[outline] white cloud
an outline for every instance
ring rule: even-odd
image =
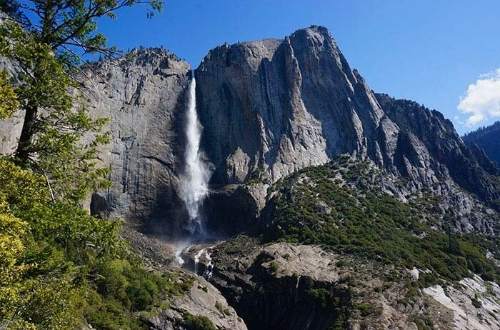
[[[471,126],[476,125],[487,119],[500,117],[500,68],[490,74],[481,75],[475,83],[469,85],[465,96],[461,98],[457,108],[468,116],[467,125]]]

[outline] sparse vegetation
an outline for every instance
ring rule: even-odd
[[[381,312],[381,310],[374,305],[369,303],[360,303],[354,305],[354,309],[358,310],[360,314],[362,317],[366,317],[370,315],[379,315]]]
[[[218,301],[216,301],[215,306],[218,311],[223,314],[228,316],[229,315],[231,314],[231,310],[230,312],[229,308],[224,307],[224,305]]]
[[[272,261],[269,265],[270,270],[274,273],[276,273],[278,270],[278,266],[276,262]]]
[[[333,315],[333,320],[328,329],[336,330],[337,329],[345,329],[347,326],[347,322],[351,314],[353,308],[351,299],[353,294],[349,288],[337,290],[332,288],[319,288],[310,288],[307,293],[312,301],[319,305],[324,311]]]
[[[210,319],[205,316],[197,316],[187,313],[184,316],[184,327],[188,330],[217,330],[217,329],[214,324],[210,321]]]
[[[481,308],[482,304],[477,295],[476,293],[475,295],[471,300],[472,305],[476,308]]]
[[[500,277],[499,269],[485,256],[487,248],[494,249],[495,242],[491,242],[483,237],[480,244],[477,237],[447,234],[430,226],[426,219],[429,215],[423,213],[423,206],[418,204],[407,204],[379,191],[378,187],[370,185],[370,179],[374,174],[366,163],[353,163],[344,158],[333,164],[306,169],[277,184],[276,189],[280,192],[274,200],[274,208],[270,217],[272,221],[264,235],[264,240],[269,241],[279,240],[296,243],[320,244],[327,248],[339,252],[372,259],[410,269],[414,267],[431,270],[429,273],[422,273],[420,280],[426,285],[436,282],[439,276],[452,280],[457,280],[470,275],[471,272],[481,275],[485,279],[499,281]],[[355,183],[340,185],[333,178],[340,168],[346,181]],[[319,212],[316,203],[318,199],[324,201],[332,211]],[[428,210],[433,205],[427,205]],[[433,200],[427,199],[429,203]]]

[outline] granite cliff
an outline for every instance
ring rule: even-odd
[[[477,229],[491,233],[495,225],[470,211],[479,200],[492,207],[497,207],[498,193],[497,171],[483,154],[477,153],[467,147],[455,131],[451,122],[436,111],[431,111],[413,102],[393,99],[385,95],[375,94],[356,70],[352,70],[333,39],[325,28],[315,26],[295,32],[283,40],[268,40],[226,45],[212,49],[195,72],[199,82],[199,112],[205,131],[203,136],[204,148],[215,169],[212,179],[214,186],[253,182],[245,190],[255,201],[254,215],[264,206],[267,185],[304,167],[323,164],[341,154],[348,154],[360,160],[368,160],[391,173],[410,179],[412,183],[408,190],[399,192],[401,198],[418,191],[429,190],[443,198],[442,208],[456,212],[462,223],[456,230],[467,231]],[[216,203],[214,218],[226,218],[222,205]]]
[[[197,93],[199,117],[203,126],[202,147],[213,170],[211,184],[214,191],[205,206],[209,225],[215,230],[232,233],[253,228],[261,210],[265,207],[267,190],[270,184],[305,167],[323,164],[342,154],[348,154],[359,160],[368,160],[392,174],[409,179],[412,184],[396,193],[404,200],[409,195],[428,190],[442,198],[441,208],[454,212],[459,219],[456,229],[460,231],[480,231],[492,234],[495,225],[484,212],[475,212],[477,204],[498,209],[498,170],[484,154],[464,144],[449,121],[436,111],[431,111],[413,102],[393,99],[387,95],[375,94],[356,70],[352,70],[329,32],[323,27],[313,26],[298,31],[282,40],[273,39],[220,46],[210,51],[195,72],[198,83]],[[112,142],[102,153],[102,163],[111,168],[112,189],[93,195],[90,207],[93,213],[108,217],[120,217],[135,221],[146,231],[171,235],[180,233],[186,213],[178,196],[179,176],[183,169],[182,158],[184,142],[182,133],[186,91],[190,75],[190,65],[162,49],[138,49],[115,61],[102,61],[87,67],[81,78],[88,107],[95,116],[109,117]],[[17,117],[2,123],[2,153],[8,153],[14,144],[19,130],[19,121]],[[245,210],[241,216],[234,217],[234,210]]]
[[[163,231],[173,233],[178,227],[170,226],[174,221],[163,221],[167,219],[179,219],[186,216],[185,211],[179,208],[180,202],[177,192],[184,143],[183,126],[183,115],[185,111],[185,93],[189,80],[189,65],[163,49],[144,49],[133,51],[122,58],[111,62],[99,62],[86,69],[81,79],[84,87],[84,93],[90,112],[99,117],[110,117],[109,128],[112,138],[111,142],[102,153],[102,164],[110,167],[112,186],[108,191],[98,192],[93,195],[90,206],[92,213],[99,214],[105,217],[119,217],[131,220],[139,220],[138,224],[153,231],[159,232]],[[156,226],[157,222],[161,222],[161,226]]]
[[[211,50],[194,72],[187,63],[164,49],[135,49],[119,59],[100,61],[86,66],[81,75],[80,99],[95,117],[110,117],[108,128],[113,140],[99,153],[102,165],[110,168],[110,189],[96,192],[88,200],[91,213],[104,218],[124,218],[127,222],[123,233],[150,267],[165,270],[175,264],[175,248],[165,241],[183,238],[188,214],[179,196],[184,165],[186,94],[193,73],[197,78],[197,112],[203,128],[201,139],[204,160],[211,168],[210,194],[202,208],[209,230],[228,241],[208,246],[192,246],[184,249],[185,267],[203,273],[213,261],[208,282],[198,277],[187,295],[178,298],[159,315],[147,319],[151,329],[183,329],[186,315],[202,315],[221,329],[282,329],[373,328],[376,323],[386,328],[464,328],[464,316],[486,329],[498,328],[498,252],[500,182],[498,169],[481,148],[469,142],[465,144],[449,121],[440,113],[412,102],[373,92],[357,70],[352,70],[327,29],[313,25],[280,40],[272,39],[221,46]],[[7,155],[14,150],[23,113],[19,113],[0,124],[0,152]],[[201,249],[211,251],[211,259],[199,261]],[[15,73],[15,64],[3,61],[0,66]],[[453,282],[457,284],[444,292],[442,285]],[[243,232],[253,235],[229,238]]]

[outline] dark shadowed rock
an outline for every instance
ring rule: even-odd
[[[463,137],[464,142],[472,148],[476,145],[481,148],[484,152],[491,160],[495,161],[497,166],[500,166],[500,120],[494,124],[490,126],[482,128],[467,134]]]

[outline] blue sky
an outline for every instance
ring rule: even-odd
[[[108,35],[109,43],[125,50],[139,46],[163,46],[190,62],[193,66],[197,66],[209,49],[225,42],[231,43],[273,37],[281,38],[300,28],[315,24],[327,27],[335,38],[352,67],[359,70],[374,91],[387,93],[399,98],[408,98],[440,111],[453,121],[460,134],[500,119],[500,71],[496,71],[500,66],[500,1],[494,0],[292,0],[167,0],[163,12],[152,19],[147,19],[143,8],[126,9],[120,12],[116,21],[102,21],[99,28]]]

